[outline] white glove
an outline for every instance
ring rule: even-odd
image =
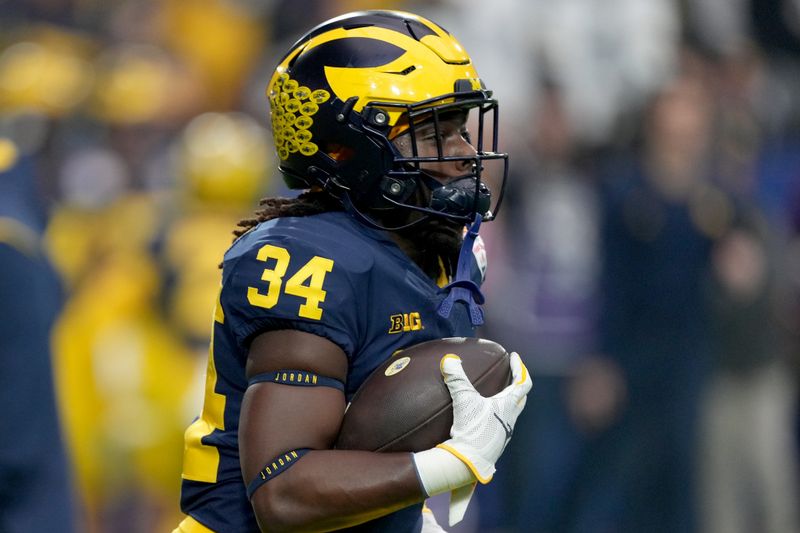
[[[510,359],[513,382],[501,392],[489,398],[482,397],[475,389],[464,372],[460,358],[449,353],[441,361],[441,369],[447,386],[453,399],[453,425],[451,429],[452,438],[437,446],[452,453],[468,466],[477,480],[484,484],[490,481],[495,471],[495,465],[512,436],[514,425],[526,402],[527,394],[532,386],[532,381],[518,354],[512,352]]]
[[[495,465],[510,439],[517,419],[525,405],[527,394],[532,386],[532,381],[518,354],[513,353],[509,356],[512,373],[512,384],[496,395],[486,398],[478,393],[464,372],[460,358],[453,354],[447,354],[441,359],[440,367],[453,401],[453,424],[451,428],[451,438],[432,449],[414,454],[414,459],[422,484],[429,496],[447,491],[453,491],[451,502],[451,525],[460,520],[472,494],[471,488],[460,489],[473,484],[477,480],[484,484],[490,481],[495,471]],[[456,499],[461,500],[457,517],[453,512]],[[461,461],[453,461],[454,457]]]

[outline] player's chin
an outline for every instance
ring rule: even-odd
[[[440,217],[432,217],[415,228],[415,239],[427,249],[434,249],[444,254],[457,254],[460,249],[463,239],[464,224],[460,222]]]

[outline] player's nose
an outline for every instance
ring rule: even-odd
[[[464,137],[460,137],[456,141],[451,155],[462,158],[457,160],[453,161],[454,165],[455,176],[462,176],[465,174],[470,172],[477,162],[474,158],[477,154],[476,150]]]

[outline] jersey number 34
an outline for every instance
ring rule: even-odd
[[[256,287],[248,287],[247,294],[248,301],[251,305],[268,309],[273,307],[277,304],[282,293],[299,297],[305,299],[305,303],[299,305],[298,316],[316,320],[321,319],[322,310],[318,305],[325,300],[326,291],[322,288],[326,274],[332,270],[334,263],[331,259],[318,256],[314,256],[293,275],[283,282],[290,263],[291,257],[287,249],[268,244],[261,247],[257,254],[257,260],[266,262],[274,259],[274,266],[264,269],[261,276],[261,280],[269,283],[266,293]]]

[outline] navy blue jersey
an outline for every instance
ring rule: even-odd
[[[428,340],[453,336],[472,336],[474,332],[465,305],[457,304],[447,319],[436,312],[445,294],[429,277],[394,244],[389,235],[363,225],[344,212],[332,212],[306,217],[279,218],[261,224],[238,239],[225,255],[220,296],[214,316],[214,327],[207,373],[204,407],[200,416],[186,431],[181,510],[217,532],[258,531],[255,518],[246,494],[240,468],[237,435],[241,403],[247,384],[245,370],[249,341],[258,334],[275,329],[295,329],[322,336],[339,345],[349,360],[345,391],[348,401],[369,374],[395,351]],[[421,525],[421,503],[354,529],[377,531],[419,532]],[[482,268],[473,268],[475,280],[480,280]]]

